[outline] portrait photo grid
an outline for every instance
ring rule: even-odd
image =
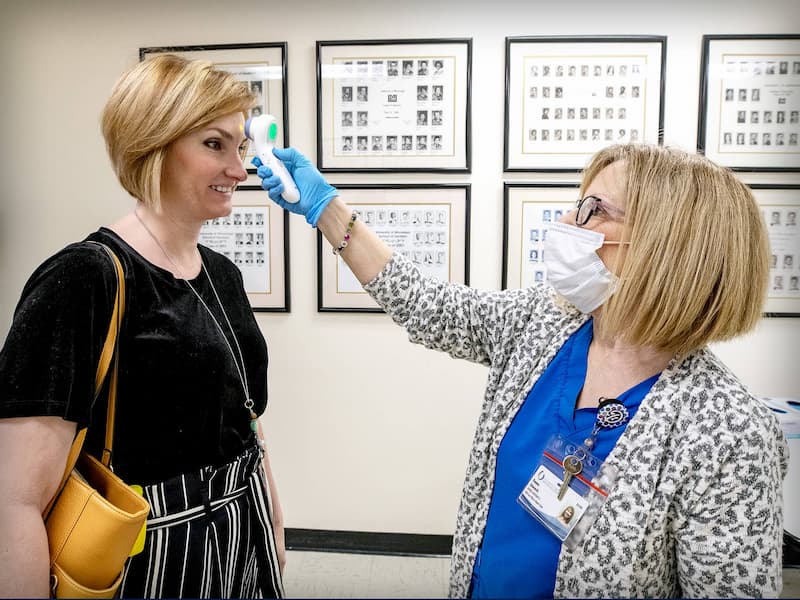
[[[647,56],[594,56],[525,56],[523,62],[522,104],[524,133],[522,154],[581,153],[591,152],[609,143],[638,142],[646,140]]]
[[[423,275],[437,278],[442,281],[451,281],[451,263],[450,259],[451,243],[452,205],[448,203],[410,204],[388,204],[358,204],[356,210],[359,219],[372,228],[381,239],[395,251],[414,263]],[[366,294],[361,285],[341,258],[337,256],[337,268],[336,287],[337,293],[355,293]]]
[[[266,206],[234,206],[230,215],[207,221],[201,229],[199,242],[204,245],[222,254],[234,263],[241,271],[244,281],[244,285],[246,293],[261,294],[272,292],[270,265],[270,241],[269,237],[270,225],[270,208]]]
[[[771,251],[770,264],[770,278],[768,292],[768,297],[778,299],[800,299],[800,225],[798,225],[798,216],[800,216],[800,201],[795,205],[779,205],[765,206],[762,212],[768,231]]]
[[[519,281],[522,288],[528,287],[533,284],[547,281],[547,272],[544,262],[544,245],[549,225],[558,220],[565,214],[574,208],[574,203],[538,201],[522,201],[522,224],[520,254],[519,258],[520,270]]]
[[[452,156],[455,152],[455,136],[456,58],[451,56],[337,58],[333,60],[334,88],[332,97],[334,156],[360,155],[367,156]]]
[[[717,152],[730,154],[758,152],[776,154],[799,154],[798,137],[800,130],[800,55],[759,55],[723,54],[722,76],[720,80],[720,123],[717,142]]]

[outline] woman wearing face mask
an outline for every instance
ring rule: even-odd
[[[405,258],[391,252],[302,155],[292,149],[275,150],[297,182],[302,197],[297,205],[282,202],[280,180],[262,165],[258,172],[271,198],[319,228],[374,299],[408,332],[411,341],[489,366],[488,383],[468,467],[454,539],[450,595],[457,597],[566,597],[777,596],[781,589],[782,481],[787,465],[786,443],[774,417],[706,347],[709,342],[729,339],[752,329],[760,317],[768,273],[768,241],[760,213],[750,192],[732,173],[697,155],[655,146],[619,144],[600,151],[585,170],[578,205],[548,230],[545,258],[549,282],[525,289],[486,292],[425,278]],[[569,505],[574,508],[568,523],[557,519]]]

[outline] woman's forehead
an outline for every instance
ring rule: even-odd
[[[585,195],[595,195],[619,208],[624,208],[625,204],[626,166],[624,161],[615,161],[600,170],[588,185],[586,189]]]

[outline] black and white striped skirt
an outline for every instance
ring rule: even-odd
[[[144,488],[144,495],[151,505],[144,550],[129,560],[119,591],[119,597],[154,598],[281,598],[283,593],[272,524],[272,511],[267,483],[258,448],[254,446],[230,463],[217,468],[207,467],[197,472],[182,475]]]

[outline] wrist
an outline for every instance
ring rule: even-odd
[[[329,201],[319,216],[317,226],[321,232],[325,237],[329,237],[329,233],[333,238],[341,237],[352,215],[352,208],[347,205],[340,197],[336,196]]]
[[[318,222],[322,214],[324,214],[325,210],[330,203],[336,196],[332,195],[330,197],[320,200],[307,212],[305,216],[307,223],[313,227],[317,227]]]

